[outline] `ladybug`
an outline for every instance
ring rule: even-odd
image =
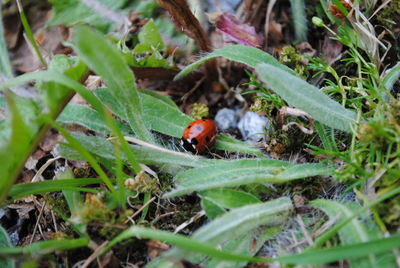
[[[203,153],[207,148],[211,148],[214,144],[217,133],[217,128],[215,124],[212,120],[203,119],[199,119],[192,122],[185,128],[182,135],[181,144],[187,151],[191,151],[193,153]]]

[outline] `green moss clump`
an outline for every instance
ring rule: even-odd
[[[400,0],[393,0],[387,5],[379,12],[378,11],[377,18],[378,22],[387,27],[391,30],[395,25],[399,25],[400,23]]]
[[[279,61],[283,64],[284,64],[293,69],[301,76],[306,78],[308,76],[308,72],[306,66],[307,65],[303,62],[303,58],[301,54],[292,46],[284,46],[281,51],[279,55]]]
[[[192,111],[191,116],[196,119],[200,119],[209,115],[209,109],[207,105],[203,104],[198,104],[196,103],[192,105]]]

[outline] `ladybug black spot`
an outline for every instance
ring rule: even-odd
[[[196,126],[196,128],[198,131],[202,131],[203,128],[200,126]]]
[[[205,138],[207,142],[210,142],[210,137],[209,136],[205,136],[207,137]]]
[[[191,140],[191,144],[196,145],[198,144],[198,140],[196,138],[192,138]]]
[[[187,126],[187,129],[190,129],[191,127],[192,126]]]

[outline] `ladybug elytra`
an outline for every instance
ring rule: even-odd
[[[217,128],[215,124],[212,120],[204,119],[200,119],[192,122],[184,129],[181,142],[184,148],[189,151],[193,153],[203,153],[207,148],[211,148],[214,144],[217,133]]]

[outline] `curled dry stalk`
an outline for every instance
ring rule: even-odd
[[[196,43],[202,52],[211,52],[211,42],[206,32],[200,24],[197,18],[193,14],[185,0],[157,0],[157,2],[161,8],[165,9],[171,16],[173,21],[176,26],[177,30],[183,33],[193,39]],[[206,72],[207,78],[211,81],[215,81],[217,72],[216,68],[215,61],[210,61],[206,63]]]

